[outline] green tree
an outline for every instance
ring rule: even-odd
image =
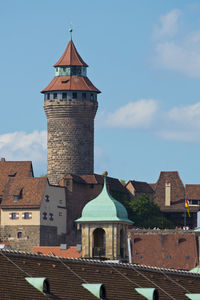
[[[129,218],[133,221],[134,221],[134,226],[142,228],[152,228],[157,227],[161,229],[168,228],[174,228],[174,225],[167,219],[164,216],[160,210],[159,205],[155,204],[153,198],[149,198],[146,194],[141,194],[136,198],[128,203],[128,207],[127,208],[127,203],[123,203],[126,205],[127,210],[129,214]]]

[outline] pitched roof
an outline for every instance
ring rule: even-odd
[[[13,177],[17,178],[24,177],[33,177],[33,173],[32,162],[30,161],[6,161],[3,157],[0,162],[0,195],[2,195],[3,191],[4,188],[9,179],[9,178]]]
[[[190,270],[195,267],[198,263],[198,245],[197,245],[195,233],[190,231],[176,230],[130,230],[131,239],[132,243],[132,262],[135,263],[163,268],[168,268]]]
[[[79,299],[95,300],[97,298],[82,287],[82,283],[103,283],[105,287],[107,295],[107,299],[112,300],[141,300],[145,299],[134,290],[139,286],[145,288],[157,288],[159,293],[159,300],[173,299],[180,300],[188,299],[185,295],[188,291],[191,293],[200,293],[200,275],[183,271],[156,268],[132,264],[118,264],[82,259],[69,259],[54,257],[47,257],[38,255],[34,255],[9,251],[0,251],[0,273],[1,281],[0,294],[2,300],[15,299],[38,300],[55,298],[62,300],[66,299],[81,300]],[[44,295],[26,281],[24,277],[43,277],[48,278],[50,285],[51,296]]]
[[[185,187],[185,193],[186,199],[191,200],[200,200],[200,184],[186,184]]]
[[[10,178],[6,185],[5,185],[2,202],[1,207],[4,208],[39,208],[43,199],[43,198],[47,183],[47,178],[43,177],[45,178]],[[14,200],[14,196],[19,196],[19,200]]]
[[[126,185],[130,183],[134,188],[136,193],[137,193],[153,194],[154,192],[154,191],[150,185],[151,184],[149,184],[145,182],[138,181],[132,180],[130,180]]]
[[[87,77],[83,76],[57,76],[53,78],[53,79],[46,88],[41,91],[41,93],[43,93],[51,91],[89,91],[98,93],[102,93],[97,89]]]
[[[55,63],[54,67],[61,66],[81,66],[88,67],[88,66],[83,60],[79,54],[72,40],[70,40],[63,54],[56,64]]]
[[[40,253],[45,255],[56,256],[68,258],[80,258],[82,254],[81,252],[77,251],[77,250],[76,246],[71,246],[65,250],[63,250],[58,246],[54,247],[56,246],[35,246],[33,249],[33,253]]]
[[[155,201],[159,206],[162,210],[166,210],[171,211],[175,210],[176,212],[179,208],[180,212],[185,210],[184,203],[185,189],[183,184],[177,171],[161,171],[160,174],[158,181],[156,182],[155,195]],[[165,207],[165,184],[170,182],[171,186],[171,204],[169,207]]]

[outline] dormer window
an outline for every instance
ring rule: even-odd
[[[21,198],[19,197],[21,196],[17,195],[12,196],[14,197],[14,201],[17,201]]]

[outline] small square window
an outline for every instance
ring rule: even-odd
[[[11,219],[17,219],[17,214],[15,213],[11,213],[10,216]]]
[[[49,220],[51,221],[55,220],[54,219],[53,213],[49,213]]]
[[[48,202],[49,202],[49,195],[45,195],[45,201]]]
[[[25,212],[24,215],[24,219],[30,219],[31,215],[29,212]]]
[[[17,234],[17,238],[20,238],[18,239],[22,238],[22,232],[18,232]]]
[[[57,99],[57,93],[54,93],[53,95],[53,99]]]
[[[66,99],[67,97],[67,93],[62,93],[62,99]]]
[[[77,98],[77,92],[73,92],[72,94],[72,98],[75,99]]]
[[[47,220],[47,213],[45,212],[43,212],[43,219],[46,220]]]

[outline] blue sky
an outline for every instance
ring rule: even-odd
[[[69,40],[68,26],[72,23],[74,43],[82,57],[89,65],[88,76],[95,86],[103,92],[99,97],[99,107],[95,123],[95,172],[100,173],[107,170],[110,176],[126,180],[133,179],[155,183],[161,171],[178,170],[184,183],[200,183],[200,75],[200,1],[179,1],[141,0],[112,1],[82,0],[73,1],[63,0],[22,1],[8,0],[0,2],[0,34],[1,42],[0,53],[1,81],[0,156],[10,160],[32,160],[36,176],[46,173],[46,119],[43,109],[43,97],[39,92],[50,82],[54,75],[53,65],[62,54]]]

